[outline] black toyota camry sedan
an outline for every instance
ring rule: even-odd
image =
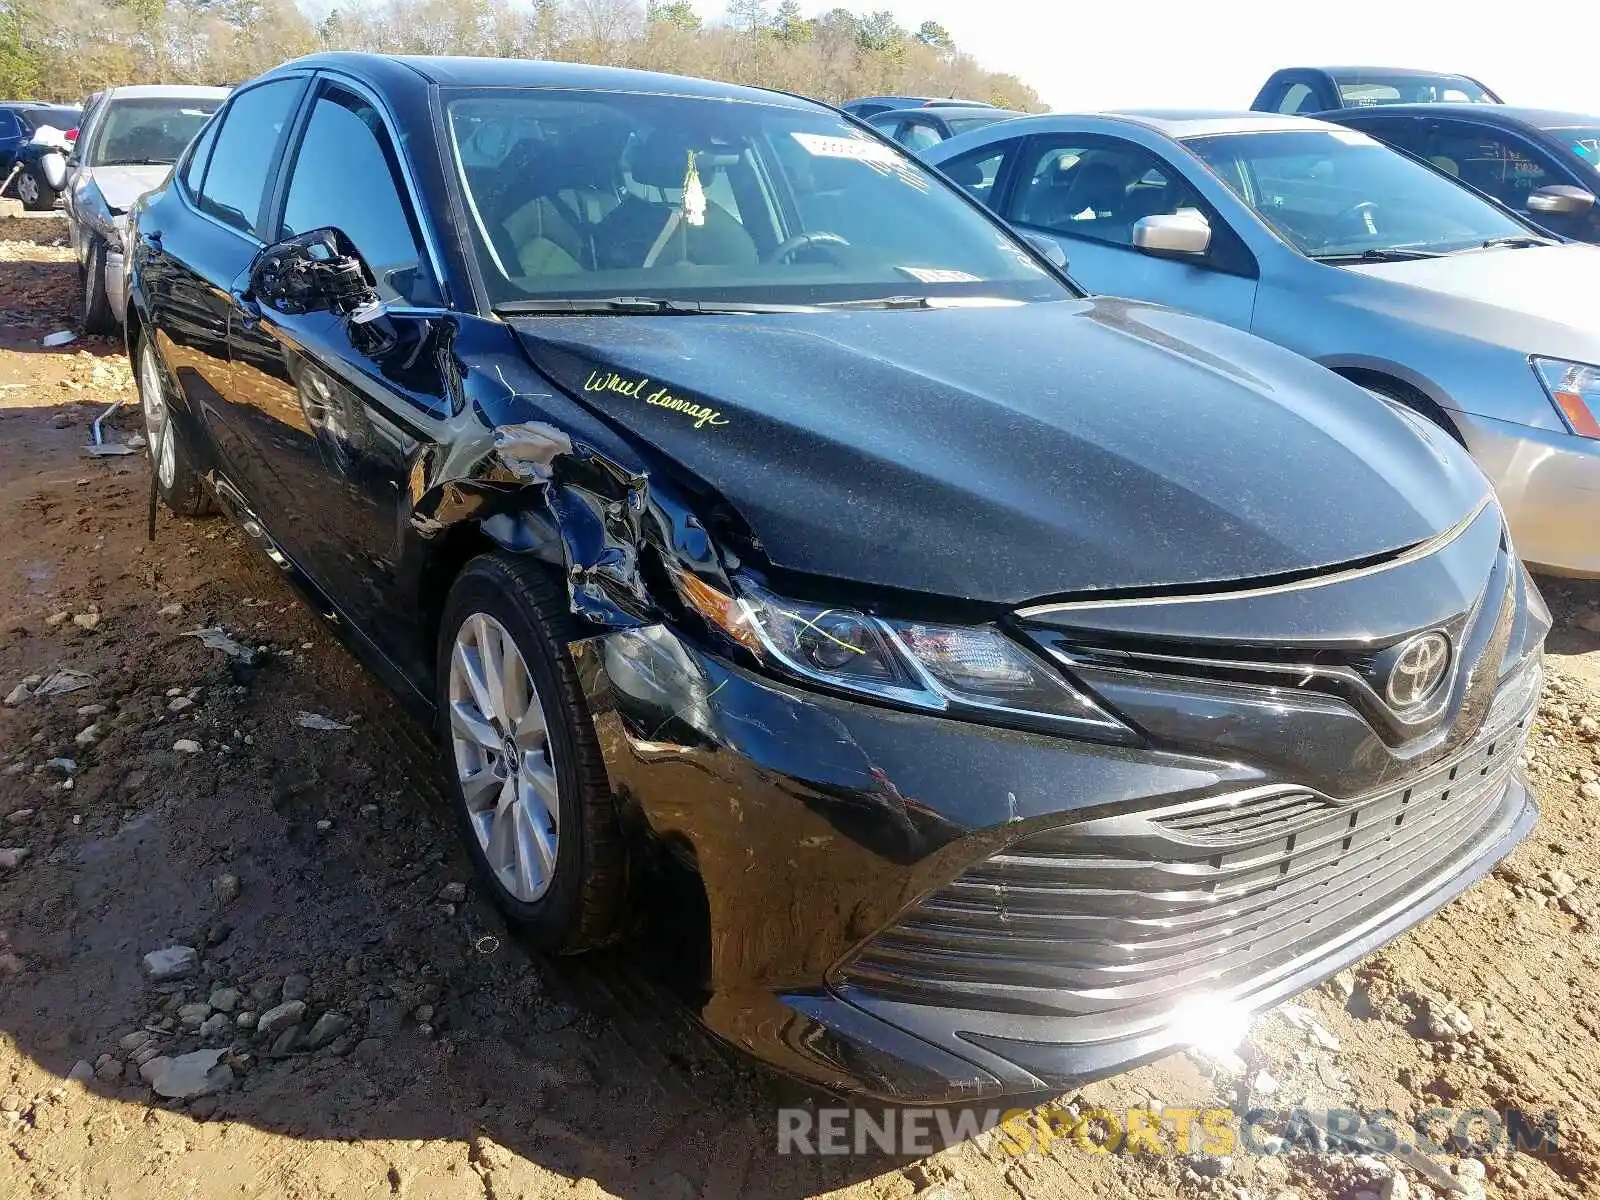
[[[1450,437],[1315,365],[1243,333],[1155,306],[1089,296],[941,176],[825,105],[765,91],[573,64],[325,55],[292,62],[238,89],[134,218],[128,333],[161,497],[181,515],[228,510],[403,700],[432,722],[482,886],[538,946],[568,953],[623,937],[667,894],[693,899],[658,937],[695,970],[701,1018],[718,1034],[809,1080],[875,1096],[935,1100],[1035,1092],[1112,1072],[1193,1038],[1196,1025],[1272,1004],[1373,950],[1482,876],[1532,825],[1536,809],[1515,764],[1539,689],[1546,612],[1517,559],[1486,480]]]

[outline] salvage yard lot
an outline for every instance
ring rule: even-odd
[[[0,1197],[340,1196],[509,1197],[935,1196],[1334,1197],[1425,1195],[1422,1178],[1375,1159],[1295,1153],[1287,1157],[1094,1155],[1065,1142],[1048,1154],[1016,1159],[993,1136],[959,1144],[924,1162],[777,1155],[776,1109],[808,1098],[701,1035],[634,943],[592,960],[546,962],[524,954],[469,881],[423,736],[226,523],[161,517],[155,544],[145,541],[146,460],[84,455],[93,416],[118,395],[132,404],[112,425],[124,440],[140,428],[127,365],[114,341],[89,339],[46,351],[39,339],[75,322],[78,289],[60,218],[20,219],[9,201],[0,214],[0,596],[0,859]],[[1555,1110],[1561,1131],[1554,1153],[1488,1160],[1488,1196],[1600,1196],[1600,851],[1592,834],[1600,787],[1600,584],[1544,582],[1555,617],[1544,707],[1529,747],[1544,818],[1532,837],[1496,875],[1348,976],[1259,1021],[1234,1062],[1178,1056],[1070,1096],[1079,1107],[1387,1107],[1406,1121],[1428,1107]],[[207,1046],[224,1051],[221,1070],[186,1100],[155,1095],[139,1068]],[[173,982],[148,979],[143,956],[174,944],[198,951]],[[188,634],[215,626],[258,654],[250,666]],[[84,687],[52,696],[32,693],[57,671],[82,672]]]

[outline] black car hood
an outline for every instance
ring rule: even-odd
[[[1156,306],[1102,299],[1007,307],[718,316],[539,316],[514,322],[533,361],[564,390],[652,446],[722,495],[747,521],[773,565],[793,571],[1005,605],[1084,591],[1165,587],[1281,575],[1382,555],[1419,542],[1461,521],[1488,487],[1460,447],[1308,361],[1236,330]]]

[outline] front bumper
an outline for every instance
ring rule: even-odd
[[[1521,558],[1532,566],[1555,574],[1600,578],[1600,440],[1579,437],[1564,431],[1549,431],[1470,414],[1455,414],[1456,421],[1471,453],[1494,485]]]
[[[1270,953],[1244,952],[1222,940],[1193,949],[1182,989],[1133,1006],[1125,1023],[1051,1008],[1048,980],[962,1001],[962,980],[984,982],[963,950],[931,944],[923,958],[886,967],[882,951],[933,900],[1025,842],[1088,823],[1258,792],[1284,776],[1231,750],[1095,744],[908,714],[789,687],[702,652],[662,625],[593,638],[574,647],[617,800],[628,825],[695,889],[694,918],[664,931],[700,969],[701,1017],[715,1033],[785,1071],[832,1089],[899,1102],[947,1103],[1058,1090],[1131,1067],[1184,1043],[1183,1011],[1201,1000],[1253,1011],[1275,1003],[1362,957],[1429,914],[1490,870],[1531,829],[1537,810],[1513,764],[1538,690],[1538,666],[1529,662],[1506,681],[1480,734],[1430,761],[1427,772],[1482,771],[1466,822],[1433,854],[1426,824],[1407,826],[1409,842],[1352,885],[1361,903],[1327,908],[1332,924],[1301,910],[1257,920]],[[1390,781],[1366,796],[1326,802],[1336,812],[1366,809],[1380,833],[1412,793]],[[1060,993],[1094,1008],[1096,987],[1068,980]],[[1480,760],[1487,740],[1497,755],[1492,770]],[[1498,664],[1503,637],[1486,660]],[[1118,846],[1149,844],[1138,834]]]

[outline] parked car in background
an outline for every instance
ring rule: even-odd
[[[1404,68],[1376,67],[1299,67],[1279,70],[1270,77],[1250,107],[1255,111],[1305,115],[1341,109],[1412,103],[1457,102],[1480,104],[1501,104],[1500,98],[1478,81],[1469,76]]]
[[[925,149],[953,136],[1027,114],[1016,111],[987,106],[968,107],[951,105],[940,105],[888,110],[867,118],[866,122],[914,152]]]
[[[881,95],[860,98],[846,102],[840,106],[842,110],[862,119],[890,110],[914,107],[930,107],[949,106],[970,108],[975,107],[993,107],[984,101],[963,99],[896,95]]]
[[[1024,231],[1052,238],[1067,252],[1073,276],[1095,291],[1143,298],[1199,312],[1290,347],[1435,421],[1466,444],[1495,483],[1523,558],[1549,570],[1600,577],[1600,305],[1600,248],[1554,242],[1528,222],[1428,166],[1351,129],[1305,118],[1252,114],[1148,112],[1027,118],[953,139],[926,152],[928,159]]]
[[[1555,235],[1600,243],[1600,212],[1595,203],[1600,191],[1600,116],[1496,105],[1451,105],[1411,105],[1340,111],[1327,117],[1416,156],[1511,208]]]
[[[111,332],[123,318],[126,295],[124,231],[126,212],[139,195],[162,182],[179,156],[228,94],[225,88],[184,85],[134,85],[109,89],[91,97],[73,153],[69,158],[64,201],[68,219],[69,240],[78,258],[83,286],[83,324],[89,332]]]
[[[22,167],[10,184],[9,192],[30,211],[43,211],[53,206],[59,194],[38,167],[37,159],[26,156],[24,150],[40,127],[54,128],[65,134],[77,128],[81,111],[77,106],[22,101],[0,103],[0,182],[9,178],[22,155]]]
[[[1059,1090],[1186,1043],[1211,1021],[1269,1006],[1370,952],[1488,872],[1536,818],[1517,761],[1540,690],[1539,650],[1549,617],[1505,542],[1493,491],[1465,452],[1441,432],[1279,346],[1186,313],[1130,301],[1086,299],[1043,255],[917,160],[826,106],[776,92],[578,64],[329,54],[289,63],[238,89],[165,183],[135,204],[128,338],[162,497],[188,515],[218,499],[436,732],[459,823],[486,894],[545,951],[579,951],[626,933],[642,900],[684,968],[703,1019],[724,1038],[814,1082],[911,1102]]]

